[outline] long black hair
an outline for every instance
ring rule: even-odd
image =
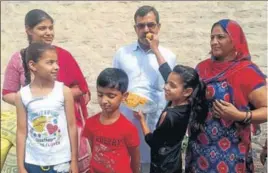
[[[192,94],[189,96],[188,101],[189,102],[191,107],[191,111],[189,121],[189,126],[195,126],[196,129],[200,129],[200,128],[205,121],[205,120],[207,116],[208,109],[208,105],[206,99],[206,86],[204,82],[200,79],[198,74],[193,68],[186,66],[180,65],[176,65],[173,70],[173,71],[181,76],[183,80],[183,84],[185,89],[188,88],[192,88],[193,90]]]
[[[31,81],[31,77],[30,70],[28,66],[29,61],[31,60],[35,62],[35,63],[38,62],[43,53],[48,50],[55,50],[55,47],[49,44],[44,43],[40,42],[34,42],[33,44],[32,42],[26,50],[25,53],[25,58],[23,60],[23,66],[25,73],[25,85],[29,84]]]
[[[45,20],[50,20],[53,24],[54,22],[54,21],[52,17],[44,11],[39,9],[33,9],[26,14],[25,19],[25,28],[27,27],[31,29],[33,28],[41,22]],[[20,52],[23,64],[23,66],[25,66],[26,58],[26,53],[28,48],[23,48]],[[27,71],[25,71],[25,75],[26,79],[25,80],[26,84],[30,83],[31,79],[30,80],[31,74],[30,76],[30,71],[28,69],[27,64],[26,62]],[[28,34],[27,33],[27,38],[30,45],[32,43],[32,39],[30,35]],[[25,70],[25,67],[24,68]]]

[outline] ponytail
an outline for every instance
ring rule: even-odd
[[[30,71],[28,67],[28,65],[26,61],[26,58],[27,48],[25,48],[20,51],[23,67],[24,69],[25,82],[25,85],[28,85],[31,81],[31,75]]]
[[[208,105],[206,99],[206,87],[205,83],[201,80],[200,79],[198,74],[197,71],[190,67],[181,65],[176,65],[172,71],[178,74],[183,78],[184,88],[192,88],[193,90],[192,94],[189,96],[188,100],[191,107],[191,110],[189,120],[189,126],[192,127],[196,127],[194,128],[190,128],[199,130],[203,125],[207,116],[208,109]]]
[[[199,80],[199,84],[197,85],[189,99],[191,107],[191,111],[189,120],[189,124],[190,128],[191,126],[195,127],[190,129],[195,129],[200,130],[203,126],[204,123],[207,116],[208,110],[208,105],[206,99],[206,87],[205,83],[201,80]]]

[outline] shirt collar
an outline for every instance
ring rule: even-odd
[[[150,49],[147,51],[146,52],[142,49],[138,41],[136,41],[133,45],[132,51],[133,50],[134,51],[138,51],[139,50],[145,52],[147,54],[150,53],[152,53],[152,50]]]

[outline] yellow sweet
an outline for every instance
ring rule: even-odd
[[[148,100],[145,98],[133,93],[129,93],[129,94],[125,102],[126,105],[133,108],[138,106],[139,104],[143,105],[147,103]]]

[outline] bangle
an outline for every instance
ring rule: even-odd
[[[246,111],[246,116],[244,120],[242,122],[246,124],[250,124],[251,122],[252,116],[252,112],[249,110]]]
[[[248,111],[246,111],[246,115],[244,119],[238,122],[244,123],[245,123],[245,122],[248,118]]]
[[[252,111],[248,111],[249,113],[249,117],[246,121],[245,119],[245,123],[250,124],[252,119]]]

